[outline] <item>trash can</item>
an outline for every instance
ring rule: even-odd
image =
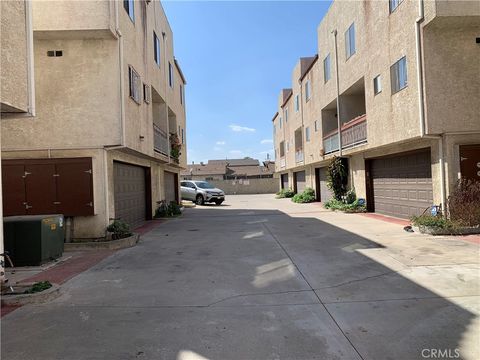
[[[14,266],[35,266],[40,265],[48,261],[56,259],[62,256],[64,248],[65,230],[63,215],[31,215],[29,216],[13,216],[4,218],[4,246],[6,251],[8,251]]]

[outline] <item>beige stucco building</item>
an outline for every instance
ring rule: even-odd
[[[178,183],[180,170],[186,166],[186,138],[185,79],[174,55],[172,32],[160,1],[100,1],[32,1],[31,8],[33,35],[32,61],[34,73],[35,116],[27,117],[4,109],[2,96],[2,149],[5,215],[49,213],[64,213],[72,224],[72,231],[67,236],[75,240],[105,237],[105,229],[112,219],[123,219],[134,227],[151,218],[160,201],[179,201]],[[2,91],[4,76],[8,85],[26,77],[22,70],[12,69],[4,72],[2,67]],[[25,113],[29,111],[27,98],[18,102],[18,109]],[[11,56],[9,48],[4,48],[2,35],[2,61]]]
[[[337,1],[333,2],[318,28],[318,55],[300,59],[293,71],[291,88],[282,90],[279,97],[278,108],[273,120],[277,172],[280,176],[282,186],[301,190],[307,186],[315,188],[318,201],[326,201],[332,196],[326,185],[326,167],[334,156],[346,157],[349,170],[349,186],[355,188],[358,197],[366,199],[369,210],[405,218],[423,212],[430,204],[443,205],[460,175],[480,181],[480,113],[478,109],[480,90],[479,43],[480,5],[473,1]]]

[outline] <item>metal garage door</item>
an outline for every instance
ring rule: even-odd
[[[289,188],[288,179],[288,174],[281,174],[281,183],[282,189],[287,189]]]
[[[177,192],[178,188],[177,179],[178,179],[177,174],[166,171],[164,172],[165,192],[165,198],[168,204],[172,201],[176,201],[178,200],[177,196]]]
[[[373,185],[373,192],[374,208],[376,212],[397,217],[406,218],[420,214],[433,203],[430,149],[417,152],[371,160],[371,174]]]
[[[145,169],[141,167],[137,166],[114,162],[114,186],[115,208],[115,218],[118,218],[128,223],[132,229],[142,224],[146,219],[146,194]]]
[[[327,168],[325,167],[319,169],[320,183],[320,201],[324,203],[328,201],[333,198],[333,194],[331,190],[328,188],[327,183]]]
[[[303,192],[306,186],[306,182],[305,171],[299,171],[301,172],[296,172],[294,173],[295,187],[296,192],[299,193]]]

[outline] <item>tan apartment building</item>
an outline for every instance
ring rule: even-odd
[[[33,58],[35,97],[35,116],[17,120],[21,115],[4,108],[2,95],[2,155],[4,215],[43,214],[60,213],[66,216],[73,230],[67,235],[75,240],[101,238],[105,236],[105,229],[112,219],[122,219],[134,227],[151,218],[160,200],[179,201],[179,173],[186,165],[185,79],[174,55],[172,32],[160,1],[99,1],[33,1],[31,7],[33,34]],[[18,69],[5,71],[5,77],[14,83],[16,77],[25,77]],[[2,59],[14,56],[2,44]],[[22,106],[21,111],[28,111],[28,107]],[[2,84],[4,76],[2,65]]]
[[[276,157],[276,170],[280,175],[281,186],[301,191],[306,185],[315,189],[318,201],[326,201],[332,196],[326,185],[326,168],[334,155],[347,158],[349,171],[349,186],[355,188],[358,197],[367,199],[368,210],[404,218],[421,213],[432,204],[444,204],[452,188],[461,176],[480,181],[480,113],[478,109],[480,90],[480,32],[480,4],[472,1],[425,1],[420,0],[362,1],[337,1],[331,6],[318,28],[318,55],[300,59],[293,71],[291,88],[282,90],[273,122]]]

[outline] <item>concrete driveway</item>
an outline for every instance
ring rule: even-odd
[[[332,213],[315,204],[298,205],[286,200],[275,200],[272,195],[228,196],[224,207],[209,206],[187,209],[183,217],[164,222],[144,236],[136,247],[120,251],[63,285],[64,296],[48,304],[23,307],[2,318],[2,359],[70,359],[179,359],[243,359],[436,359],[459,358],[471,360],[480,359],[479,340],[479,246],[459,239],[405,233],[401,226],[355,214]]]

